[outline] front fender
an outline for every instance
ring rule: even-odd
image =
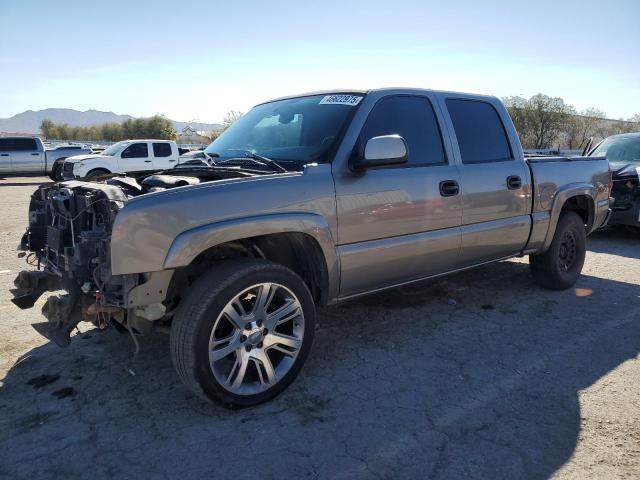
[[[83,177],[87,175],[91,171],[97,169],[103,169],[108,171],[112,173],[116,173],[116,169],[112,163],[104,161],[99,161],[93,160],[89,161],[85,160],[80,168],[77,173],[78,177]],[[74,170],[74,174],[76,173]]]
[[[589,183],[575,183],[560,188],[555,194],[550,214],[549,222],[549,226],[541,251],[547,251],[551,245],[556,229],[562,209],[568,200],[573,197],[584,196],[588,199],[588,204],[589,208],[587,226],[587,233],[590,233],[593,228],[596,214],[595,201],[597,194],[597,190],[595,186]]]
[[[328,223],[322,216],[309,213],[294,213],[270,214],[212,223],[197,227],[179,234],[173,241],[164,261],[163,269],[173,269],[189,265],[200,253],[212,247],[231,241],[263,235],[292,232],[308,234],[316,240],[322,251],[326,263],[329,285],[328,297],[330,301],[337,298],[339,283],[339,261],[334,241]]]

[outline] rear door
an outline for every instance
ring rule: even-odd
[[[528,167],[513,152],[502,120],[494,105],[487,101],[471,99],[447,98],[445,103],[451,122],[458,149],[462,191],[462,245],[459,265],[463,267],[516,254],[524,248],[529,237],[531,199]]]
[[[455,188],[459,183],[459,175],[442,134],[437,114],[429,95],[387,95],[378,100],[369,114],[357,141],[354,154],[361,155],[367,140],[377,136],[395,134],[404,137],[408,148],[408,160],[406,164],[368,169],[362,172],[352,172],[347,169],[334,171],[338,216],[338,238],[341,267],[340,296],[344,297],[393,285],[446,271],[456,264],[460,244],[461,198]],[[441,186],[448,182],[453,188],[442,190]]]
[[[11,170],[15,172],[28,173],[38,173],[42,172],[44,162],[43,157],[44,153],[38,149],[38,145],[35,139],[26,137],[22,138],[16,137],[9,140],[11,148],[10,154],[11,158]]]
[[[172,150],[172,145],[168,142],[152,142],[153,158],[153,168],[155,169],[159,168],[166,169],[172,168],[176,163],[176,156]]]
[[[124,149],[120,155],[119,166],[121,171],[126,172],[132,172],[149,170],[153,170],[153,159],[149,150],[148,142],[134,142]]]
[[[0,173],[7,173],[11,171],[11,156],[10,143],[11,139],[5,138],[0,138]]]

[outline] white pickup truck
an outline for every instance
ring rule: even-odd
[[[70,179],[90,177],[96,177],[112,173],[133,173],[173,168],[179,163],[179,151],[175,142],[167,140],[152,140],[128,140],[119,142],[112,145],[99,154],[85,155],[79,155],[67,158],[64,163],[61,176],[65,179]]]
[[[62,145],[46,149],[40,137],[15,136],[17,137],[0,137],[0,174],[49,174],[53,180],[60,180],[59,173],[63,161],[68,157],[92,152],[89,148],[78,145]]]

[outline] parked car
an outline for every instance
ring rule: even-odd
[[[414,89],[384,89],[365,92],[332,92],[289,97],[257,105],[205,149],[216,161],[215,165],[145,176],[66,182],[42,187],[32,195],[28,228],[21,245],[44,270],[22,272],[15,281],[14,304],[28,309],[45,290],[68,290],[67,295],[49,297],[42,310],[52,326],[44,333],[61,346],[70,343],[70,331],[83,318],[103,327],[108,319],[133,335],[147,333],[159,326],[171,331],[170,350],[177,373],[189,388],[206,398],[244,407],[271,399],[286,388],[299,373],[313,342],[316,307],[513,257],[528,255],[534,281],[548,289],[567,289],[579,278],[585,257],[586,236],[605,223],[609,214],[609,163],[602,157],[525,159],[515,128],[503,104],[495,97]]]
[[[609,225],[624,225],[634,227],[640,227],[640,132],[609,136],[600,142],[588,155],[593,156],[606,156],[610,163],[613,177],[612,196],[615,200],[612,206],[612,212]]]
[[[172,168],[178,163],[178,149],[175,141],[163,140],[127,140],[113,144],[98,154],[73,156],[65,160],[62,173],[63,179],[84,178],[91,178],[113,173],[125,173],[148,172]]]
[[[78,145],[63,145],[46,149],[40,137],[0,137],[0,174],[48,174],[53,180],[60,179],[59,174],[62,163],[67,157],[92,152],[89,148]]]

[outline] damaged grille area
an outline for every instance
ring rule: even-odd
[[[70,343],[70,333],[80,321],[90,321],[103,329],[111,320],[116,320],[116,325],[128,326],[127,294],[135,287],[148,280],[146,273],[126,275],[111,275],[111,233],[116,216],[131,198],[174,188],[194,186],[202,182],[265,174],[236,167],[232,168],[193,168],[170,171],[138,176],[109,176],[97,182],[74,180],[40,186],[32,195],[29,210],[29,225],[18,249],[29,252],[27,262],[37,270],[20,272],[14,281],[13,303],[22,308],[31,308],[43,293],[63,290],[68,293],[48,297],[42,311],[49,322],[49,328],[38,331],[61,346]]]
[[[32,252],[29,256],[29,263],[37,265],[38,271],[21,272],[14,282],[16,287],[14,303],[22,308],[30,308],[45,291],[67,290],[66,294],[49,297],[41,310],[53,327],[45,335],[60,345],[68,345],[70,332],[80,320],[97,320],[86,316],[89,306],[96,303],[119,306],[124,303],[123,278],[111,277],[110,258],[110,236],[115,217],[127,198],[121,189],[115,186],[77,182],[68,182],[59,184],[42,186],[32,195],[29,214],[29,226],[23,239],[21,248]]]

